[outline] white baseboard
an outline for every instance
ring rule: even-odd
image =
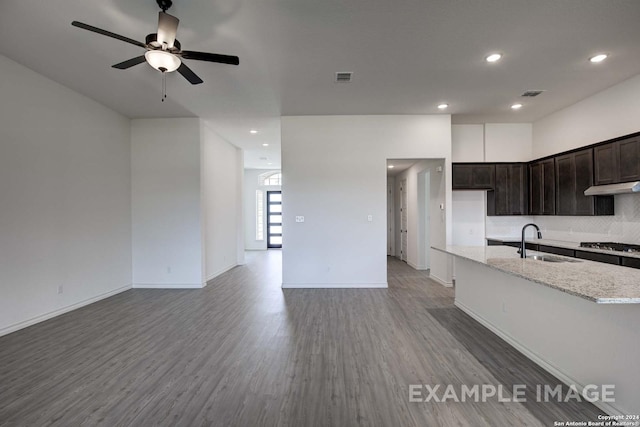
[[[206,278],[206,282],[207,282],[208,282],[222,274],[234,268],[240,264],[234,263],[220,269],[216,272],[210,275]],[[206,285],[206,283],[205,282],[205,287]]]
[[[448,282],[436,276],[431,272],[430,273],[429,277],[436,282],[440,284],[445,287],[453,287],[453,283],[452,282]]]
[[[424,271],[422,270],[428,270],[428,267],[424,266],[416,265],[408,261],[407,260],[407,264],[416,270]]]
[[[282,288],[287,289],[292,289],[296,288],[301,289],[333,289],[354,288],[358,288],[362,289],[367,288],[388,288],[388,282],[384,282],[382,283],[282,283]]]
[[[567,385],[575,385],[581,394],[585,386],[578,382],[555,366],[549,363],[537,354],[508,334],[502,331],[496,327],[490,322],[480,315],[476,313],[466,305],[456,300],[453,304],[478,322],[490,330],[532,361]],[[595,401],[593,404],[605,412],[610,415],[624,415],[621,411],[605,402]]]
[[[201,289],[204,285],[200,283],[186,284],[152,284],[137,283],[133,284],[133,289]]]
[[[4,328],[0,329],[0,336],[3,336],[19,330],[58,316],[82,307],[131,289],[132,285],[129,284],[122,287],[76,303],[35,317],[8,326]]]

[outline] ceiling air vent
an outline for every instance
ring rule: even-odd
[[[544,92],[546,91],[544,90],[527,90],[520,96],[525,97],[535,97],[539,95]]]
[[[352,78],[353,72],[336,72],[335,75],[335,82],[341,83],[342,82],[351,82]]]

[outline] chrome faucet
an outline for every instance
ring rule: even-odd
[[[525,224],[522,229],[521,242],[519,253],[521,258],[526,258],[526,250],[525,235],[525,231],[527,227],[532,226],[537,230],[537,235],[538,239],[542,239],[542,235],[539,228],[536,224],[532,223]]]

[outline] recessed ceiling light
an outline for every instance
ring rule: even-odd
[[[249,131],[251,134],[257,134],[258,132],[259,131],[253,129]]]
[[[599,63],[605,60],[608,56],[607,54],[599,54],[589,58],[589,60],[590,62],[595,63]]]
[[[517,110],[523,107],[523,104],[519,103],[516,103],[511,106],[511,109],[516,110]]]
[[[262,145],[263,147],[267,147],[270,145],[267,143],[263,143]]]
[[[443,110],[447,108],[448,108],[449,105],[446,103],[442,103],[437,106],[438,109]]]
[[[485,60],[490,63],[492,63],[496,62],[502,58],[502,54],[498,53],[493,53],[486,57]]]
[[[394,165],[388,165],[389,170],[390,169],[393,169],[394,167]]]

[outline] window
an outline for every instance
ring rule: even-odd
[[[262,190],[257,190],[256,193],[256,240],[260,241],[264,240],[264,195]]]
[[[271,172],[266,174],[260,175],[260,180],[259,184],[265,186],[280,186],[282,182],[282,176],[280,172]]]

